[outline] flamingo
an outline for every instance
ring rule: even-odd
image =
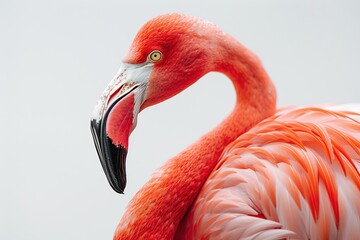
[[[123,193],[126,183],[125,163],[129,136],[136,125],[138,113],[145,108],[170,98],[188,87],[209,71],[223,72],[232,82],[237,96],[234,110],[218,126],[176,156],[167,161],[137,193],[131,201],[114,234],[114,239],[314,239],[357,239],[360,233],[360,105],[311,106],[276,109],[276,90],[258,57],[233,38],[211,23],[184,14],[167,14],[156,17],[145,24],[137,34],[118,72],[103,93],[95,108],[91,121],[91,128],[95,144],[103,169],[110,184],[116,192]]]

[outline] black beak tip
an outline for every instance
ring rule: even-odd
[[[92,118],[90,125],[91,125],[91,130],[96,149],[103,169],[109,183],[115,192],[123,194],[126,186],[126,161],[127,149],[120,145],[114,145],[111,139],[107,136],[105,132],[105,128],[102,120],[98,121]]]
[[[105,155],[103,158],[104,162],[103,167],[104,171],[111,186],[117,193],[123,194],[126,186],[126,164],[125,166],[126,161],[127,149],[126,149],[120,145],[114,145],[109,137],[106,137],[105,140],[106,144],[104,146],[104,150]]]
[[[120,194],[124,194],[124,192],[125,186],[121,186],[117,185],[116,186],[110,183],[111,186],[114,191]]]

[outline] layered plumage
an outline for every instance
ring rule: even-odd
[[[223,72],[232,81],[237,96],[234,110],[223,122],[179,154],[165,163],[133,198],[117,228],[114,239],[282,239],[355,239],[360,233],[360,105],[349,105],[326,107],[291,108],[276,110],[276,90],[258,58],[236,40],[211,24],[186,15],[170,14],[151,19],[138,33],[120,70],[104,93],[95,109],[91,124],[96,147],[107,177],[115,191],[122,193],[126,183],[125,164],[129,133],[135,128],[138,111],[170,98],[188,87],[209,71]]]
[[[356,112],[360,106],[342,106],[322,108],[314,107],[284,109],[260,123],[226,147],[219,162],[201,190],[184,223],[181,235],[182,239],[282,239],[288,237],[294,239],[356,239],[360,233],[360,156],[360,114]],[[189,235],[184,238],[184,233]]]

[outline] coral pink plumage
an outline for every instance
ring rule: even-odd
[[[350,105],[322,107],[290,108],[276,111],[276,91],[269,77],[257,57],[234,39],[211,24],[186,15],[170,14],[158,17],[148,22],[138,33],[125,60],[125,67],[115,78],[98,105],[92,125],[95,143],[107,177],[115,191],[122,192],[125,180],[117,186],[117,181],[124,178],[121,170],[110,171],[113,166],[123,167],[123,163],[106,165],[114,156],[123,161],[126,155],[129,130],[135,127],[137,112],[147,107],[165,100],[182,91],[208,72],[217,71],[226,74],[233,83],[237,97],[233,112],[218,126],[178,155],[166,162],[133,198],[117,228],[114,239],[317,239],[354,239],[360,235],[360,105]],[[152,61],[149,56],[155,50],[162,54],[162,60]],[[105,120],[109,117],[111,124],[100,127],[103,115]],[[117,124],[127,131],[115,131]],[[130,71],[141,71],[133,75]],[[127,106],[130,102],[135,106]],[[113,85],[118,89],[112,90]],[[114,148],[115,154],[111,155]]]
[[[360,180],[359,176],[360,160],[359,156],[360,146],[360,114],[352,112],[351,106],[342,106],[339,111],[332,108],[298,108],[283,110],[260,123],[226,147],[219,162],[202,188],[184,223],[184,229],[188,237],[182,239],[233,239],[234,237],[250,239],[279,239],[290,237],[297,239],[356,239],[359,233],[360,217]]]

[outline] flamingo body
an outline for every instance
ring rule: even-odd
[[[114,190],[122,194],[126,183],[125,161],[128,148],[128,137],[136,125],[137,114],[145,108],[170,98],[188,87],[210,71],[223,72],[232,82],[237,96],[233,111],[216,127],[176,156],[167,161],[139,191],[131,201],[114,234],[114,240],[207,239],[356,239],[360,234],[360,105],[349,105],[326,107],[289,108],[276,111],[276,90],[258,57],[233,38],[210,23],[183,14],[166,14],[153,19],[144,25],[136,36],[120,70],[105,90],[94,111],[91,128],[95,143],[105,174]]]
[[[360,172],[360,114],[354,110],[358,111],[360,106],[336,106],[324,108],[315,107],[287,109],[279,111],[272,117],[266,119],[228,145],[225,149],[219,162],[205,183],[179,231],[178,239],[282,239],[286,238],[297,239],[356,239],[360,232]]]

